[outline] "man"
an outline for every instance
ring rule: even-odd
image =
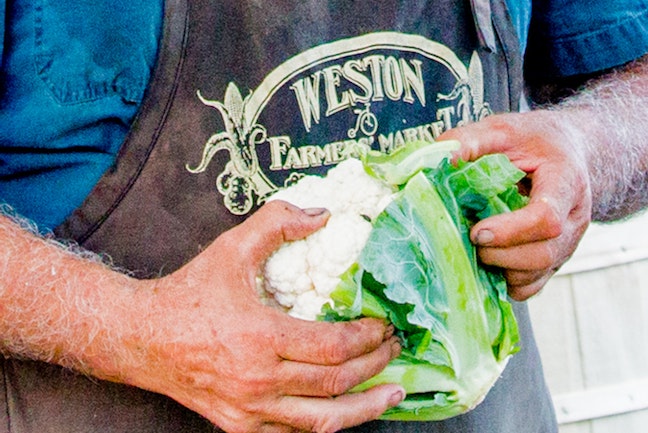
[[[531,202],[524,211],[483,221],[472,232],[483,262],[505,267],[512,297],[521,301],[534,294],[573,251],[590,218],[629,214],[626,197],[645,205],[645,146],[632,129],[621,139],[602,125],[625,120],[591,106],[600,100],[612,113],[634,111],[626,126],[637,126],[638,110],[628,110],[608,86],[618,82],[627,98],[644,99],[646,72],[641,61],[608,78],[588,96],[571,100],[561,110],[499,115],[519,108],[523,86],[521,55],[529,10],[515,2],[268,2],[166,1],[162,25],[160,5],[114,2],[89,6],[82,2],[30,2],[18,0],[6,4],[2,77],[2,198],[20,214],[55,231],[56,239],[75,239],[85,249],[108,255],[124,273],[36,236],[6,216],[1,218],[0,332],[3,352],[0,430],[14,432],[43,431],[211,431],[212,423],[229,432],[333,431],[357,425],[357,431],[443,431],[552,432],[556,427],[524,305],[516,305],[524,344],[483,404],[467,414],[441,423],[367,423],[404,398],[399,385],[384,385],[356,395],[344,392],[382,369],[401,350],[388,325],[370,320],[334,324],[301,322],[258,303],[254,287],[259,266],[282,242],[306,236],[324,224],[328,214],[322,209],[300,210],[277,202],[263,206],[263,198],[302,173],[322,172],[342,159],[349,140],[388,152],[414,138],[459,138],[464,145],[459,155],[466,158],[503,150],[529,175]],[[630,56],[611,56],[597,68],[617,67],[647,52],[638,33]],[[553,23],[565,4],[555,2],[532,11],[541,23]],[[623,23],[639,23],[646,18],[645,7],[629,2],[620,8],[629,16]],[[608,158],[600,153],[621,141],[634,152]],[[612,159],[627,170],[607,169]],[[556,28],[530,28],[540,33],[554,33]],[[621,206],[607,205],[619,193]],[[601,177],[616,172],[624,178]],[[618,11],[609,4],[599,10]]]

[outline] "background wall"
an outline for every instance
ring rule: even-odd
[[[648,213],[621,223],[591,226],[575,254],[539,295],[529,301],[537,339],[542,355],[548,383],[554,399],[561,433],[645,433],[648,429]]]

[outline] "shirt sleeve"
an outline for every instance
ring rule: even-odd
[[[603,1],[581,0],[539,0],[533,2],[532,15],[526,59],[526,72],[528,76],[538,79],[557,78],[586,74],[590,74],[624,64],[637,58],[648,52],[648,0],[607,0]]]

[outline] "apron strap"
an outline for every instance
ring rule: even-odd
[[[490,0],[471,0],[471,5],[476,26],[478,37],[481,45],[491,52],[496,52],[495,34],[493,25]]]

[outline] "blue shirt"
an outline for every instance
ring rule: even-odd
[[[131,0],[92,1],[84,0],[48,1],[16,0],[9,2],[0,0],[0,37],[4,36],[2,64],[0,70],[0,201],[10,204],[16,212],[31,219],[44,229],[55,227],[80,205],[101,176],[112,165],[141,102],[156,60],[162,20],[163,1]]]
[[[648,51],[648,0],[617,0],[595,1],[553,0],[533,2],[532,14],[533,18],[530,29],[526,62],[527,73],[534,77],[544,80],[561,77],[598,72],[634,60]]]
[[[44,229],[55,227],[81,204],[103,173],[111,167],[139,106],[155,63],[162,24],[163,1],[127,0],[92,2],[85,0],[46,1],[37,7],[32,0],[14,0],[5,11],[6,0],[0,0],[0,50],[2,62],[0,66],[0,201],[10,203],[17,212],[31,219]],[[531,5],[531,0],[507,0],[524,51],[532,13],[531,35],[527,58],[538,59],[540,73],[567,75],[587,72],[621,64],[648,51],[646,0],[592,2],[588,0],[542,0]]]

